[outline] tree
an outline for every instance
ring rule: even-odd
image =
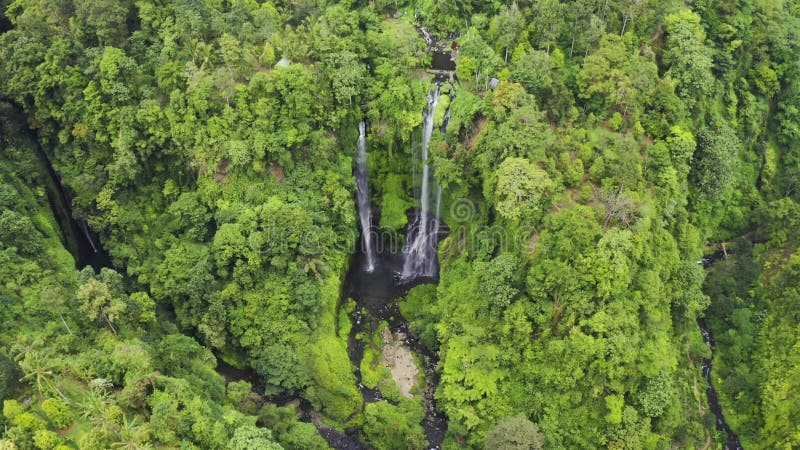
[[[41,407],[46,416],[55,427],[59,429],[65,428],[71,424],[74,418],[74,416],[72,412],[64,402],[55,398],[48,398],[42,402]]]
[[[370,122],[370,136],[383,138],[388,144],[391,152],[396,142],[407,142],[410,138],[412,131],[422,123],[422,115],[418,113],[422,106],[418,101],[420,97],[417,92],[415,84],[405,77],[393,77],[384,84],[376,85],[370,89],[370,105],[367,115]]]
[[[644,389],[640,394],[638,398],[641,404],[643,412],[648,416],[653,417],[657,417],[661,416],[673,397],[673,384],[670,374],[666,373],[662,373],[654,377],[648,379]]]
[[[16,368],[13,362],[9,359],[0,351],[0,401],[2,401],[9,397],[15,388],[18,380],[18,376]]]
[[[624,404],[624,398],[620,395],[608,395],[605,397],[605,401],[607,413],[605,417],[606,422],[610,424],[620,424],[622,421],[622,411]]]
[[[212,255],[208,245],[178,241],[165,251],[163,259],[156,268],[151,280],[151,292],[157,301],[170,301],[181,313],[178,320],[192,321],[199,320],[204,307],[203,300],[211,291],[215,280],[212,272],[214,267]]]
[[[41,247],[38,240],[39,235],[29,218],[13,210],[3,209],[0,213],[0,243],[6,246],[15,246],[21,254],[31,256],[40,251]]]
[[[697,136],[697,148],[692,161],[692,168],[691,177],[693,182],[699,189],[702,195],[712,201],[721,200],[726,198],[736,179],[736,168],[738,164],[738,157],[740,150],[740,142],[732,128],[723,122],[718,122],[714,127],[701,129]]]
[[[550,179],[546,172],[524,158],[511,157],[504,159],[497,171],[497,183],[494,191],[495,207],[502,216],[508,219],[518,219],[525,218],[541,213],[554,187],[554,183]]]
[[[217,229],[214,238],[213,246],[215,253],[216,265],[221,274],[227,275],[229,267],[238,259],[244,257],[247,247],[247,238],[243,235],[243,231],[241,225],[237,223],[225,223]]]
[[[254,392],[251,384],[243,379],[239,381],[229,382],[227,385],[226,394],[227,398],[233,402],[243,413],[252,415],[256,413],[257,409],[257,405],[260,399],[259,395]]]
[[[167,211],[174,218],[170,225],[176,232],[180,231],[188,239],[199,242],[204,241],[209,231],[209,223],[211,216],[206,206],[201,202],[197,192],[184,192],[168,207]]]
[[[64,401],[69,402],[69,400],[63,392],[57,386],[55,380],[55,362],[52,354],[43,353],[40,351],[29,349],[25,349],[17,354],[16,360],[23,374],[22,381],[34,383],[40,395],[46,395],[50,392],[57,393]]]
[[[508,62],[509,50],[514,47],[517,40],[520,39],[525,26],[525,21],[515,1],[509,6],[503,5],[498,15],[494,16],[490,24],[489,33],[494,39],[498,48],[504,52],[504,60]]]
[[[511,303],[519,295],[519,287],[520,261],[515,255],[507,254],[502,254],[491,260],[489,263],[476,265],[476,269],[480,275],[479,292],[487,305],[486,309],[494,315],[499,316]]]
[[[365,421],[364,431],[370,442],[377,448],[419,450],[428,447],[424,432],[419,424],[422,420],[422,410],[414,406],[413,400],[403,399],[397,407],[385,401],[367,404],[364,411]]]
[[[98,276],[91,267],[86,267],[78,274],[81,282],[75,298],[80,302],[79,309],[91,320],[102,319],[109,327],[114,334],[118,333],[114,323],[121,318],[127,307],[127,299],[121,287],[122,279],[121,275],[111,269],[102,268]]]
[[[62,441],[61,437],[55,432],[45,429],[37,430],[34,434],[33,440],[36,448],[46,450],[54,449],[58,447]]]
[[[670,134],[666,140],[669,150],[671,160],[676,170],[680,174],[682,178],[688,175],[691,160],[694,154],[697,144],[691,132],[685,131],[680,126],[673,126],[670,130]]]
[[[496,168],[505,157],[524,157],[537,162],[545,159],[545,153],[554,141],[554,135],[545,115],[536,107],[535,100],[520,84],[501,82],[492,97],[492,120],[479,136],[476,145],[478,152],[475,159],[484,175],[485,179],[493,179]]]
[[[564,17],[563,13],[565,9],[558,0],[540,0],[536,2],[537,14],[531,24],[538,37],[538,48],[545,48],[549,55],[551,47],[555,42],[559,34],[561,28],[564,22]]]
[[[87,45],[92,47],[95,42],[101,46],[108,45],[114,45],[120,42],[128,32],[127,23],[129,10],[132,2],[126,0],[122,1],[114,0],[75,0],[75,34],[82,37]]]
[[[72,331],[65,319],[64,315],[70,311],[70,300],[72,299],[72,295],[62,286],[55,284],[48,284],[42,287],[39,303],[45,308],[53,313],[57,314],[68,333],[72,335]]]
[[[596,112],[605,112],[612,109],[636,120],[640,116],[645,104],[649,101],[658,79],[657,67],[653,60],[642,55],[638,49],[633,48],[631,35],[621,37],[616,35],[606,34],[601,41],[600,48],[586,58],[577,78],[580,91],[579,97],[587,100]]]
[[[272,435],[270,431],[266,429],[261,429],[251,425],[247,426],[242,426],[236,429],[233,436],[228,443],[227,449],[231,450],[283,450],[282,446],[272,441]]]
[[[666,17],[667,37],[664,55],[664,63],[668,69],[666,75],[671,77],[678,82],[677,93],[690,109],[697,103],[701,104],[711,93],[714,83],[714,77],[712,73],[713,64],[711,51],[705,44],[705,32],[702,26],[700,17],[689,9],[684,9]]]
[[[196,340],[188,336],[181,334],[171,334],[164,337],[158,344],[156,349],[160,365],[165,372],[169,373],[178,374],[192,369],[192,363],[195,359],[199,359],[203,360],[213,368],[216,364],[216,360],[209,350],[199,345]]]
[[[502,64],[502,60],[498,57],[492,48],[485,41],[478,30],[470,30],[465,37],[460,40],[460,49],[457,59],[456,74],[463,83],[469,80],[474,80],[475,86],[484,90],[488,90],[490,78],[494,75],[496,68]]]
[[[536,50],[530,50],[521,55],[518,60],[514,62],[511,74],[511,80],[520,83],[525,87],[527,91],[543,101],[546,101],[552,93],[554,72],[557,68],[550,55],[542,51]]]
[[[363,64],[359,61],[356,55],[351,52],[344,52],[330,55],[326,58],[325,65],[328,71],[331,82],[334,95],[338,103],[343,104],[352,105],[353,98],[359,95],[363,89],[366,73],[366,69]]]
[[[487,433],[484,446],[486,450],[539,450],[544,448],[545,441],[536,424],[532,422],[523,414],[519,414],[504,419],[499,422]]]
[[[255,361],[253,366],[257,373],[264,377],[268,394],[278,393],[283,390],[290,391],[301,389],[307,385],[309,380],[303,371],[297,370],[300,362],[292,347],[285,344],[274,344],[264,348],[259,359]]]
[[[111,449],[130,450],[150,450],[154,447],[148,442],[150,438],[150,426],[147,424],[142,425],[137,423],[136,417],[130,420],[125,416],[123,416],[122,422],[115,434],[116,436],[111,445]]]

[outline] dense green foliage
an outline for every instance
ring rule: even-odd
[[[367,349],[361,372],[366,385],[380,387],[393,402],[364,403],[347,350],[349,326],[340,293],[357,236],[352,168],[358,120],[369,122],[370,177],[383,231],[402,231],[412,199],[411,136],[418,131],[431,82],[424,44],[413,17],[441,37],[457,31],[456,76],[434,115],[438,126],[451,109],[447,134],[435,133],[430,159],[444,191],[443,218],[452,232],[440,246],[441,283],[415,287],[400,306],[412,329],[439,356],[437,403],[450,422],[444,448],[659,448],[722,446],[706,402],[698,358],[710,356],[694,321],[705,315],[718,340],[713,377],[729,422],[748,449],[800,447],[798,322],[800,266],[800,9],[795,2],[666,1],[374,2],[215,0],[5,0],[0,45],[0,396],[0,448],[327,448],[316,427],[356,428],[365,442],[377,449],[425,448],[422,399],[397,397],[386,371],[376,368],[377,345]],[[68,207],[98,233],[114,267],[75,270],[76,237],[62,219]],[[227,381],[215,371],[218,359],[259,375],[266,396],[284,393],[308,400],[317,426],[300,421],[294,406],[275,406],[245,381]],[[698,260],[712,244],[734,241],[732,257],[714,266],[707,280]],[[59,173],[73,204],[62,205],[48,163]]]

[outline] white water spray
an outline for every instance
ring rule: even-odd
[[[432,167],[428,164],[428,151],[434,128],[434,117],[440,95],[438,86],[436,90],[428,94],[428,106],[424,113],[423,127],[422,132],[420,161],[422,166],[420,197],[420,212],[415,223],[407,235],[408,241],[404,251],[405,260],[401,278],[407,280],[419,276],[435,276],[436,247],[438,237],[441,196],[441,188],[437,183],[433,175]],[[433,211],[435,215],[431,218],[431,192],[435,192],[435,203]],[[412,235],[413,230],[417,233]]]
[[[366,271],[371,273],[374,269],[374,251],[372,246],[371,219],[371,205],[369,191],[367,160],[367,153],[366,130],[365,124],[362,120],[359,124],[359,137],[357,143],[357,153],[355,174],[357,183],[357,203],[360,222],[364,244],[364,249],[366,257]]]

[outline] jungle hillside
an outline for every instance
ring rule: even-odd
[[[467,0],[0,0],[0,450],[143,449],[317,450],[778,449],[800,449],[800,3],[795,0],[528,0],[487,2]]]

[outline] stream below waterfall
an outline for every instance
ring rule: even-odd
[[[396,335],[400,332],[405,338],[403,344],[419,357],[425,374],[425,386],[421,387],[421,393],[425,410],[425,418],[422,424],[431,449],[438,449],[445,436],[447,428],[447,418],[436,410],[436,404],[433,395],[438,382],[438,374],[436,370],[438,359],[436,353],[424,346],[419,339],[410,333],[407,321],[403,318],[398,305],[398,299],[404,297],[413,286],[423,283],[434,283],[438,281],[435,277],[420,277],[406,283],[398,283],[396,275],[404,263],[403,255],[387,253],[379,255],[373,272],[357,269],[351,270],[345,282],[344,295],[356,301],[357,306],[351,317],[352,327],[348,342],[348,353],[352,363],[356,369],[356,375],[365,403],[375,402],[385,400],[378,389],[371,389],[363,385],[360,367],[365,349],[364,340],[357,338],[360,334],[372,336],[381,322],[388,323],[390,331]],[[365,257],[363,253],[356,253],[351,262],[351,267],[356,268],[363,267]]]
[[[709,407],[716,419],[716,428],[720,431],[726,433],[727,437],[724,447],[725,450],[744,450],[736,433],[730,428],[724,416],[722,406],[720,405],[717,393],[713,385],[711,373],[713,365],[713,354],[716,349],[716,343],[710,330],[705,322],[704,318],[698,318],[697,323],[704,341],[709,347],[712,353],[712,358],[701,358],[702,377],[707,381],[706,393]],[[710,267],[714,262],[724,259],[727,255],[726,251],[721,250],[712,254],[705,256],[697,262],[705,268]]]

